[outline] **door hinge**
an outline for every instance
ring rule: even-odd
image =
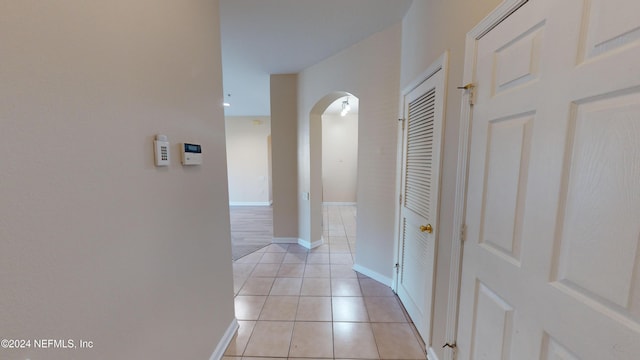
[[[399,273],[399,263],[395,263],[394,267],[396,271],[396,273]]]
[[[400,194],[399,197],[399,203],[401,206],[402,202],[402,194]]]
[[[469,91],[470,92],[469,97],[469,103],[471,106],[475,105],[475,103],[476,89],[474,85]]]
[[[463,86],[457,87],[458,89],[468,91],[469,95],[469,103],[470,105],[474,105],[475,103],[475,96],[476,90],[475,92],[476,86],[476,85],[472,83],[469,83]]]
[[[401,122],[402,130],[404,130],[405,124],[405,119],[403,118],[399,118],[398,121]]]
[[[461,242],[465,242],[466,230],[466,224],[463,224],[461,227],[460,232],[460,236]]]
[[[441,347],[444,348],[450,348],[451,350],[451,357],[449,358],[455,359],[457,358],[456,354],[457,350],[457,345],[454,341],[454,343],[446,343]]]

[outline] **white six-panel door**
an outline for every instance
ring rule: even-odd
[[[397,292],[399,297],[426,344],[430,345],[430,339],[437,228],[438,193],[440,174],[444,93],[444,70],[440,68],[423,82],[405,96],[404,105],[403,154],[400,217]]]
[[[640,0],[531,0],[477,41],[475,71],[476,98],[472,116],[466,221],[458,334],[459,359],[514,360],[640,359]]]

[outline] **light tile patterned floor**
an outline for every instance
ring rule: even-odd
[[[325,244],[310,251],[296,244],[273,244],[234,262],[234,278],[236,315],[240,325],[238,333],[226,351],[224,359],[233,360],[258,358],[343,359],[426,359],[425,348],[397,297],[390,288],[352,270],[356,239],[355,206],[326,206],[324,210]]]

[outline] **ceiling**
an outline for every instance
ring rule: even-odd
[[[269,83],[270,74],[297,73],[400,21],[413,0],[220,0],[220,6],[224,100],[232,105],[225,108],[225,116],[270,116]]]

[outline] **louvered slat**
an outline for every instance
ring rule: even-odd
[[[407,147],[405,174],[405,188],[404,205],[419,215],[429,219],[431,201],[430,196],[432,173],[433,139],[435,104],[435,89],[432,89],[408,104],[408,114]]]

